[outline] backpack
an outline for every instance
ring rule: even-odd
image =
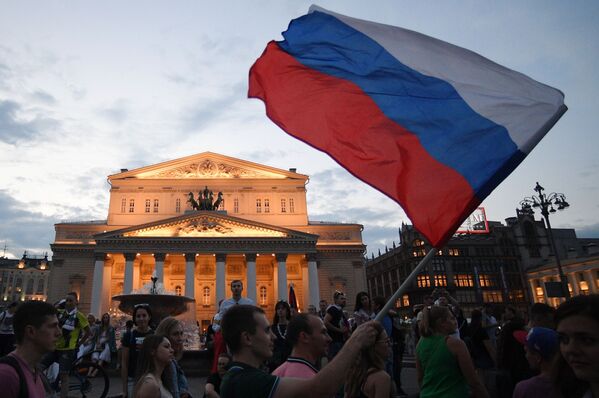
[[[14,368],[19,378],[19,393],[18,398],[28,398],[28,390],[24,375],[20,365],[17,359],[9,355],[0,358],[0,364],[5,364]]]

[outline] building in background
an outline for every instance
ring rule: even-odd
[[[110,297],[139,289],[148,284],[153,272],[168,291],[196,299],[195,316],[204,326],[212,319],[220,300],[230,296],[229,282],[240,278],[244,284],[244,293],[272,316],[277,299],[287,299],[289,287],[292,283],[302,311],[310,304],[317,306],[320,298],[331,302],[334,290],[343,290],[351,297],[358,291],[366,289],[363,259],[365,249],[361,235],[362,225],[309,221],[306,197],[306,185],[309,178],[293,169],[284,170],[208,152],[132,170],[122,169],[120,173],[109,176],[110,202],[106,220],[61,223],[55,225],[56,235],[51,247],[53,252],[53,267],[49,297],[55,301],[69,291],[80,293],[80,310],[98,315],[117,307]],[[197,202],[212,195],[211,203],[218,205],[216,211],[192,210],[190,191]]]
[[[546,293],[541,282],[558,280],[554,258],[544,222],[518,212],[516,217],[507,218],[505,223],[487,221],[483,212],[475,217],[475,223],[469,222],[469,227],[453,237],[435,256],[424,271],[420,273],[396,304],[401,314],[410,317],[413,305],[421,304],[424,298],[436,288],[445,289],[458,301],[466,314],[485,303],[493,303],[499,306],[510,305],[525,311],[531,302],[543,301]],[[401,244],[366,260],[367,283],[371,294],[390,297],[430,249],[422,236],[410,225],[402,224],[399,232]],[[553,229],[557,250],[561,259],[567,259],[565,271],[573,274],[568,279],[576,282],[570,290],[575,294],[582,291],[580,286],[596,286],[599,269],[597,254],[592,258],[593,250],[599,239],[577,239],[574,229]],[[550,304],[558,304],[560,299],[551,299]]]
[[[51,267],[51,263],[48,259],[47,255],[41,256],[36,256],[28,255],[26,251],[20,260],[0,257],[0,307],[4,307],[9,303],[15,301],[36,300],[47,301],[48,283]]]

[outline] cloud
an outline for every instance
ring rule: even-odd
[[[57,101],[55,97],[45,91],[41,90],[37,90],[31,94],[32,99],[38,102],[42,103],[46,105],[52,105],[56,104]]]
[[[599,223],[594,223],[596,224],[587,225],[576,229],[576,233],[578,237],[583,238],[599,238]]]
[[[19,255],[26,250],[31,253],[38,253],[40,254],[51,251],[49,245],[54,239],[54,230],[53,225],[59,221],[57,217],[51,216],[46,216],[38,212],[27,210],[24,204],[17,201],[3,190],[0,190],[0,206],[3,210],[0,214],[0,241],[4,241],[7,247],[7,250],[15,255]]]
[[[99,110],[98,113],[100,116],[109,121],[116,124],[121,124],[127,120],[129,113],[127,103],[123,100],[117,100],[114,104],[108,107]]]
[[[198,100],[195,106],[186,108],[181,118],[182,129],[188,132],[192,131],[195,132],[203,130],[210,126],[214,122],[223,117],[229,112],[235,103],[245,99],[244,90],[244,83],[238,82],[230,87],[221,89],[221,96]]]
[[[22,107],[16,102],[9,100],[4,101],[0,101],[0,140],[8,144],[15,144],[34,139],[39,135],[46,130],[57,128],[60,124],[57,120],[43,116],[38,113],[32,118],[24,120],[18,116],[22,113],[24,113]]]
[[[289,151],[281,150],[273,150],[264,149],[258,150],[245,152],[241,152],[238,156],[239,158],[247,160],[251,160],[253,162],[267,164],[276,158],[289,158]]]

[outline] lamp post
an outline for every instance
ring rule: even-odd
[[[569,203],[567,202],[564,194],[554,192],[547,195],[544,192],[544,188],[537,182],[534,190],[537,194],[530,197],[525,197],[520,203],[521,209],[521,213],[530,215],[534,215],[534,208],[539,208],[546,222],[551,245],[554,253],[560,279],[562,293],[566,299],[570,298],[570,293],[568,287],[567,280],[564,274],[556,247],[549,218],[549,213],[554,213],[558,210],[562,210],[569,207]]]

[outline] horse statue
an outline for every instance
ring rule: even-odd
[[[189,192],[188,194],[188,198],[187,203],[191,204],[192,210],[199,210],[200,208],[200,206],[196,200],[195,200],[193,192]]]
[[[223,194],[222,192],[218,192],[217,200],[214,202],[213,206],[213,210],[218,210],[218,209],[220,205],[223,201]]]

